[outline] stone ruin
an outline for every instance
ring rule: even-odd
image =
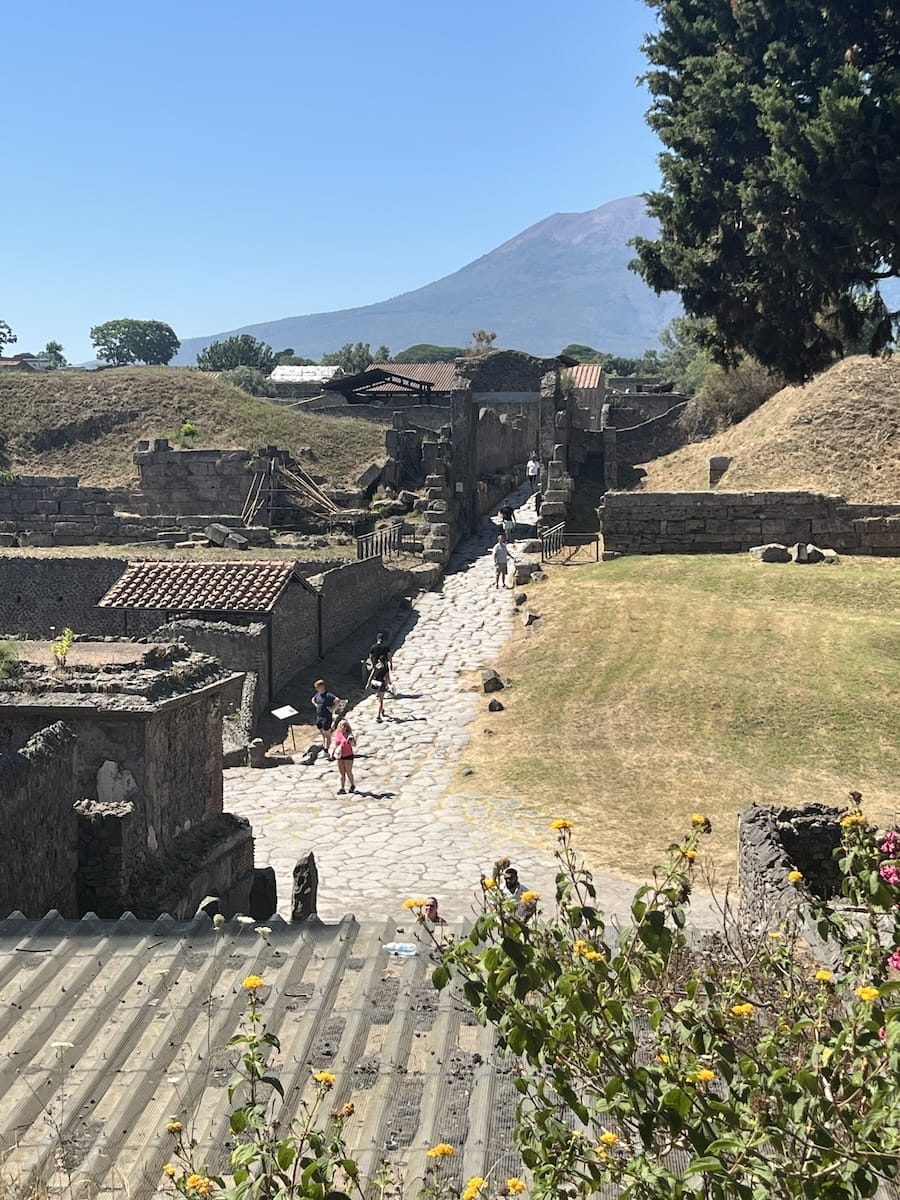
[[[146,647],[117,645],[117,660],[58,669],[25,661],[16,677],[0,684],[0,777],[6,814],[7,852],[0,878],[0,911],[24,910],[34,917],[55,906],[68,917],[92,912],[110,918],[129,910],[139,917],[192,916],[204,896],[218,895],[224,913],[248,912],[254,878],[252,833],[248,821],[223,811],[222,709],[240,695],[241,676],[226,671],[216,660],[180,644]]]

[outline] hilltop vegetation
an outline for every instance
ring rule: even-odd
[[[332,418],[296,412],[247,395],[208,373],[176,368],[127,367],[96,372],[50,372],[31,375],[12,373],[0,377],[0,468],[24,474],[79,475],[84,483],[109,486],[125,485],[136,477],[131,457],[140,439],[167,436],[177,445],[182,429],[187,426],[186,444],[192,447],[251,448],[272,444],[295,452],[310,446],[316,455],[314,470],[333,483],[343,483],[358,473],[364,465],[383,453],[383,427],[360,419]]]
[[[856,356],[838,363],[804,386],[784,388],[742,421],[710,439],[690,445],[645,465],[644,488],[655,491],[707,489],[707,459],[712,455],[729,455],[733,462],[719,485],[719,490],[767,489],[808,490],[840,494],[853,501],[900,502],[900,360]]]

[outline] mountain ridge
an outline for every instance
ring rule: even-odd
[[[458,270],[418,288],[369,305],[248,324],[226,332],[185,339],[175,363],[193,363],[198,352],[215,340],[246,332],[278,349],[289,346],[299,355],[315,358],[351,340],[388,345],[394,352],[416,343],[464,345],[477,327],[497,330],[497,344],[543,354],[554,353],[570,342],[587,343],[612,353],[635,354],[657,344],[659,332],[681,309],[675,295],[656,296],[627,266],[634,254],[627,241],[636,236],[656,236],[656,222],[646,214],[642,197],[625,197],[581,213],[556,213],[544,218]]]

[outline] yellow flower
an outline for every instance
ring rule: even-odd
[[[833,978],[832,972],[826,969],[820,969],[814,974],[817,981],[825,983],[831,982]]]
[[[561,832],[572,830],[572,822],[564,819],[556,819],[551,823],[550,828],[553,830]]]
[[[803,874],[798,870],[793,870],[788,873],[787,879],[790,883],[795,885],[801,883],[803,880]]]
[[[403,902],[403,908],[406,910],[411,910],[427,906],[428,902],[428,898],[412,897]]]
[[[715,1072],[707,1068],[702,1068],[688,1076],[688,1081],[704,1084],[712,1082],[715,1078]]]
[[[692,848],[680,848],[679,852],[681,856],[690,862],[693,862],[697,856],[697,851]]]
[[[846,814],[841,820],[841,826],[846,830],[867,825],[866,819],[863,813],[857,809]]]
[[[451,1144],[445,1143],[440,1143],[429,1149],[426,1153],[428,1158],[440,1158],[449,1157],[454,1154],[454,1148]]]
[[[658,1053],[657,1058],[659,1062],[664,1064],[668,1064],[670,1060],[670,1057],[668,1053],[663,1052],[659,1054]]]
[[[483,889],[488,890],[495,888],[497,885],[495,879],[491,878],[484,878],[481,882]]]
[[[864,1002],[872,1002],[879,998],[879,989],[870,985],[865,985],[855,989],[856,995]]]
[[[731,1009],[731,1014],[736,1017],[749,1017],[754,1012],[754,1005],[749,1002],[734,1005]]]
[[[520,900],[524,903],[535,902],[540,899],[540,892],[529,890],[523,893]]]
[[[332,1073],[325,1071],[318,1071],[313,1077],[316,1083],[323,1085],[327,1090],[336,1082],[336,1076]]]
[[[183,1126],[180,1121],[173,1119],[168,1122],[166,1126],[166,1131],[171,1134],[177,1134],[182,1132]]]
[[[781,932],[777,931],[769,931],[768,937],[773,940],[779,940],[782,936]]]
[[[519,1178],[513,1177],[507,1180],[506,1188],[509,1193],[515,1195],[523,1193],[526,1189],[526,1184]]]
[[[599,962],[605,960],[605,956],[600,952],[596,950],[591,949],[584,952],[584,957],[588,962]]]
[[[698,813],[693,813],[691,819],[692,825],[703,833],[709,835],[712,831],[712,825],[710,819],[705,815]]]
[[[485,1179],[482,1177],[473,1177],[467,1183],[462,1194],[462,1200],[474,1200],[478,1196],[485,1184]]]
[[[599,1137],[599,1142],[606,1147],[612,1147],[618,1144],[619,1140],[618,1136],[614,1133],[610,1131],[606,1131]]]
[[[210,1195],[215,1188],[215,1184],[213,1180],[207,1177],[197,1174],[189,1174],[185,1181],[185,1186],[189,1191],[193,1191],[202,1196],[206,1197]]]
[[[243,981],[242,987],[249,991],[254,991],[265,986],[264,980],[259,975],[251,974],[246,977]]]
[[[340,1115],[345,1118],[348,1118],[353,1115],[355,1111],[355,1105],[351,1102],[346,1102],[340,1111]]]
[[[177,1169],[170,1163],[166,1163],[163,1168],[163,1174],[170,1178],[174,1178],[177,1174]]]
[[[582,956],[588,951],[588,945],[586,941],[582,939],[577,939],[573,944],[573,953],[577,956]]]

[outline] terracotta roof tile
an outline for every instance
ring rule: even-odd
[[[98,603],[101,607],[153,609],[184,612],[262,612],[272,610],[280,595],[292,578],[304,583],[294,572],[294,563],[289,561],[211,562],[178,562],[143,561],[130,563],[123,574]]]

